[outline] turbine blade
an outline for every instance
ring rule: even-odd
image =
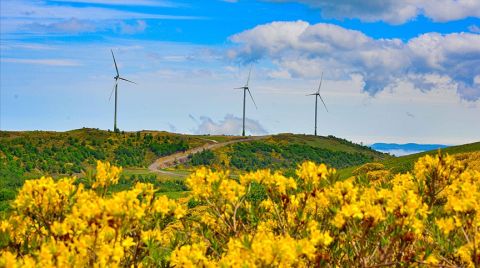
[[[109,100],[110,101],[113,94],[113,93],[117,87],[118,83],[117,85],[117,81],[115,81],[115,83],[110,95]]]
[[[121,80],[123,80],[134,84],[138,84],[137,83],[126,79],[121,77],[118,78]]]
[[[248,87],[251,75],[252,67],[253,69],[253,63],[250,68],[249,73],[245,87]]]
[[[250,91],[248,87],[247,90],[254,104],[256,109],[258,109],[258,108]]]
[[[312,94],[308,94],[305,96],[317,95],[317,93],[313,93]]]
[[[239,87],[237,88],[233,88],[236,89],[244,89],[244,87]]]
[[[114,55],[113,50],[111,50],[112,55],[114,62],[114,63],[116,70],[117,76],[119,76],[119,72],[116,62]]]
[[[323,73],[322,71],[321,78],[321,79],[318,90],[317,91],[318,94],[320,92],[321,84],[322,86],[323,77]]]
[[[321,100],[327,112],[328,112],[328,110],[326,105],[324,101],[320,95],[317,96],[321,99]]]

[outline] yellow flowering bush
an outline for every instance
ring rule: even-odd
[[[454,155],[455,159],[460,161],[464,164],[468,166],[469,168],[473,170],[480,171],[480,151],[476,151],[478,152],[463,153],[457,154]]]
[[[185,207],[163,196],[156,196],[153,185],[137,183],[132,189],[107,195],[105,189],[117,183],[121,169],[112,166],[108,163],[98,162],[96,175],[91,189],[86,189],[84,185],[76,183],[75,178],[66,178],[55,181],[51,178],[26,181],[13,204],[14,211],[9,219],[1,223],[0,235],[3,239],[0,262],[0,267],[53,267],[114,266],[132,265],[140,263],[155,265],[153,256],[167,256],[175,246],[175,237],[179,234],[174,230],[168,230],[168,226],[185,215]]]
[[[185,244],[189,248],[199,243],[210,245],[200,251],[208,262],[203,265],[226,266],[316,266],[320,265],[351,266],[429,265],[464,266],[479,264],[478,242],[479,226],[478,209],[480,175],[452,157],[440,154],[419,159],[412,173],[392,175],[376,164],[373,171],[368,167],[366,173],[374,172],[380,183],[355,178],[339,181],[335,170],[308,161],[299,166],[294,177],[287,177],[280,173],[263,170],[252,172],[235,179],[223,172],[213,172],[204,168],[191,175],[187,182],[192,191],[192,197],[204,204],[201,214],[195,218],[192,227],[196,235]],[[252,199],[251,192],[254,187],[261,187],[265,193],[264,198]],[[172,262],[181,255],[182,245],[174,251]],[[463,205],[455,211],[451,208],[458,200]],[[222,194],[218,185],[229,185]],[[449,232],[444,232],[445,225],[449,228]]]
[[[80,183],[74,178],[59,179],[43,178],[26,182],[12,205],[14,212],[0,224],[0,267],[44,267],[87,266],[101,267],[130,266],[201,267],[302,267],[319,266],[364,267],[397,266],[480,267],[480,172],[466,164],[465,160],[439,154],[419,158],[412,173],[394,175],[375,165],[346,180],[340,180],[335,171],[322,164],[306,162],[299,166],[293,176],[287,176],[280,171],[260,170],[234,177],[227,171],[214,171],[204,168],[197,169],[185,181],[190,190],[190,202],[173,200],[157,194],[153,185],[140,183],[125,191],[111,192],[110,187],[117,183],[121,169],[102,162],[97,164],[97,172],[90,186]],[[368,172],[374,172],[375,180],[368,177]]]

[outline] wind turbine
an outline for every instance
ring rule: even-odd
[[[321,78],[321,79],[317,92],[310,94],[306,95],[309,96],[315,96],[315,130],[314,135],[317,136],[317,111],[318,97],[321,100],[327,112],[328,112],[328,110],[325,103],[322,98],[320,94],[320,91],[323,79],[323,73],[322,71]]]
[[[243,121],[242,136],[245,136],[245,116],[246,98],[246,92],[248,91],[249,94],[254,104],[256,109],[258,109],[251,93],[249,87],[249,83],[252,69],[253,65],[252,65],[249,72],[246,84],[242,87],[236,88],[234,89],[243,89]]]
[[[114,77],[115,83],[109,98],[109,100],[110,102],[113,92],[115,92],[115,104],[114,123],[114,132],[118,131],[117,126],[117,102],[118,92],[117,94],[118,88],[118,80],[123,80],[131,83],[136,84],[135,82],[128,80],[120,76],[119,72],[114,55],[113,50],[111,50],[111,52],[113,59],[116,71],[116,76]]]

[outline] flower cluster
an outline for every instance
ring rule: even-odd
[[[151,184],[138,183],[131,189],[114,193],[108,192],[109,187],[117,182],[121,169],[99,161],[92,190],[72,178],[59,179],[43,178],[26,182],[12,205],[15,210],[8,219],[0,222],[0,267],[118,266],[232,267],[381,266],[420,266],[424,265],[478,267],[480,262],[480,172],[466,163],[470,156],[459,158],[441,154],[419,158],[412,173],[392,174],[379,164],[368,165],[358,169],[355,176],[341,181],[335,170],[324,165],[306,162],[299,166],[293,176],[267,170],[261,170],[237,176],[230,175],[228,171],[213,171],[206,168],[198,169],[187,178],[186,183],[191,190],[187,210],[186,201],[175,201],[159,195]]]
[[[480,222],[478,217],[480,173],[465,166],[464,162],[447,155],[427,156],[418,160],[412,173],[394,175],[379,164],[368,165],[357,170],[357,175],[346,180],[339,180],[335,170],[308,161],[299,166],[294,177],[288,177],[279,172],[261,170],[243,175],[236,179],[223,172],[213,172],[204,168],[191,175],[187,182],[192,191],[192,197],[202,204],[192,215],[195,219],[191,229],[195,234],[185,245],[174,250],[170,261],[181,266],[187,264],[181,252],[195,250],[195,254],[188,254],[191,265],[244,267],[251,266],[316,266],[320,265],[349,266],[420,265],[425,264],[453,266],[465,266],[478,265],[480,261],[478,238]],[[219,185],[230,185],[221,189]],[[264,194],[258,195],[259,188]]]
[[[185,216],[186,210],[183,206],[163,196],[156,196],[153,185],[138,183],[132,189],[103,196],[92,190],[86,190],[83,184],[77,184],[75,178],[66,178],[56,181],[50,177],[27,181],[19,193],[13,204],[14,212],[8,220],[1,222],[0,237],[7,237],[2,241],[3,247],[0,260],[0,267],[59,267],[110,266],[131,265],[143,262],[147,264],[154,254],[168,254],[175,246],[173,240],[177,230],[168,230],[175,220]],[[110,186],[116,183],[121,169],[99,162],[97,166],[96,180],[91,188]]]

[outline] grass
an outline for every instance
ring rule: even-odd
[[[159,195],[164,195],[171,199],[178,199],[183,198],[188,196],[189,192],[187,191],[174,191],[170,192],[160,192]]]

